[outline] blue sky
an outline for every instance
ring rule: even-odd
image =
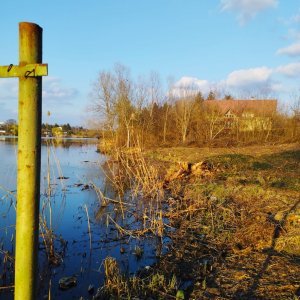
[[[38,23],[43,29],[43,62],[49,64],[49,76],[43,78],[43,120],[52,123],[70,123],[74,125],[85,125],[89,117],[85,110],[89,103],[92,84],[101,70],[111,70],[116,63],[121,63],[130,68],[132,76],[147,75],[154,71],[160,74],[162,81],[172,76],[178,86],[194,84],[205,94],[211,89],[217,90],[220,94],[230,93],[237,97],[276,97],[284,107],[290,107],[300,96],[300,0],[294,0],[97,0],[53,0],[49,1],[41,0],[11,0],[1,1],[0,36],[1,41],[0,54],[0,65],[18,64],[18,23],[24,21]],[[17,119],[17,99],[18,81],[14,79],[6,79],[0,78],[0,121],[12,118]],[[51,112],[50,120],[46,117],[47,111]]]

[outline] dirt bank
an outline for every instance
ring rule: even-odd
[[[138,276],[125,287],[131,290],[130,295],[139,299],[297,299],[300,294],[300,149],[298,144],[273,146],[224,149],[179,148],[157,149],[147,153],[147,157],[156,165],[167,166],[168,170],[164,178],[165,200],[169,208],[165,215],[176,230],[168,233],[172,239],[168,253],[160,258],[157,264],[141,272]]]

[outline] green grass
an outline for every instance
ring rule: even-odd
[[[265,161],[254,161],[252,164],[252,169],[255,170],[269,170],[275,167],[271,164]]]

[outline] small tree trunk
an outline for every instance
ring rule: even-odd
[[[164,123],[163,134],[163,142],[166,143],[166,137],[167,127],[168,113],[169,109],[167,106],[166,111]]]

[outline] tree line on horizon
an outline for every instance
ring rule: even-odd
[[[158,75],[154,73],[147,79],[141,79],[135,80],[131,79],[129,69],[121,65],[116,65],[112,71],[101,71],[94,86],[89,109],[93,114],[98,126],[102,133],[104,139],[110,140],[116,146],[129,147],[138,145],[142,147],[190,145],[202,146],[207,145],[234,145],[271,142],[291,142],[300,140],[300,102],[292,108],[292,113],[287,113],[277,108],[276,112],[255,116],[255,122],[267,120],[270,125],[259,128],[253,127],[253,130],[242,130],[238,121],[230,126],[224,121],[224,112],[205,104],[209,101],[218,101],[218,92],[211,89],[206,98],[196,86],[179,86],[169,83],[168,90],[164,91]],[[222,99],[227,100],[234,100],[233,95],[225,94]]]
[[[98,130],[84,128],[83,126],[72,126],[68,123],[60,124],[56,123],[52,124],[46,123],[42,123],[41,128],[41,132],[42,136],[51,136],[55,137],[62,136],[95,137],[99,137],[99,133]],[[0,125],[0,135],[7,135],[18,136],[18,125],[16,120],[11,119]]]

